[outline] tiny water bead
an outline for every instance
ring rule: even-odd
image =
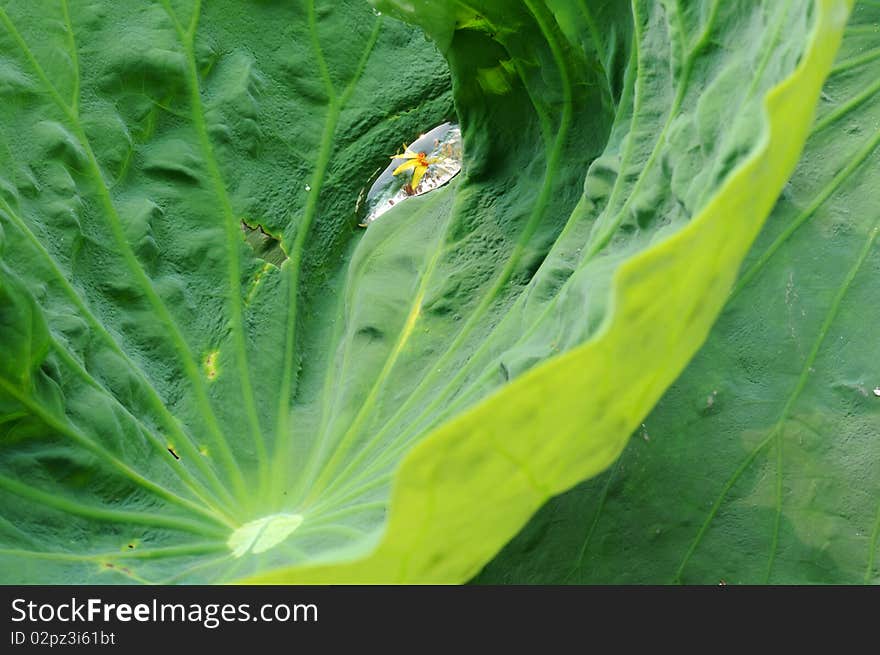
[[[392,158],[391,164],[384,169],[367,192],[358,202],[357,213],[364,216],[360,224],[364,228],[398,204],[408,199],[425,194],[445,184],[460,172],[462,165],[462,142],[460,126],[447,122],[422,135]]]

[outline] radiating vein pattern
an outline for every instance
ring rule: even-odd
[[[360,234],[351,219],[359,187],[402,139],[450,116],[449,76],[439,54],[410,27],[384,24],[362,3],[299,3],[233,12],[198,2],[94,3],[50,0],[3,3],[0,18],[0,96],[0,233],[3,331],[0,382],[0,473],[3,514],[0,530],[4,580],[219,581],[256,568],[254,560],[232,561],[226,542],[239,525],[282,509],[295,479],[282,464],[299,453],[288,432],[312,439],[305,427],[289,423],[291,407],[310,393],[300,376],[304,353],[334,320],[320,305],[339,294],[335,278]],[[255,258],[240,236],[243,219],[279,236],[290,261],[280,270]],[[315,536],[314,524],[301,532],[327,549],[364,538],[355,521]],[[416,45],[422,54],[405,83],[389,77],[390,62],[407,59]],[[333,119],[319,147],[313,116],[328,112]],[[327,83],[315,87],[312,72],[324,68]],[[363,502],[354,511],[376,512]],[[301,317],[322,316],[310,325]],[[333,48],[344,39],[350,49]]]
[[[217,582],[293,566],[340,561],[368,552],[383,535],[393,478],[404,456],[435,431],[545,361],[591,341],[612,316],[611,282],[624,264],[686,228],[762,141],[765,94],[792,74],[804,55],[818,6],[813,1],[481,0],[378,2],[382,15],[363,0],[229,3],[188,0],[11,0],[0,7],[0,512],[0,581]],[[465,168],[450,184],[391,209],[365,231],[357,227],[358,194],[404,142],[449,119],[462,125]],[[763,563],[771,578],[785,556],[786,474],[796,457],[788,432],[833,332],[873,261],[869,245],[842,294],[820,340],[794,327],[800,360],[791,369],[791,400],[750,444],[748,474],[775,444],[770,556]],[[791,187],[785,195],[797,218],[770,227],[778,241],[750,263],[755,284],[784,250],[814,224],[824,202],[849,188],[872,160],[875,135],[846,133],[863,148],[840,165],[811,205],[812,188]],[[823,140],[873,105],[873,89],[839,87],[813,138]],[[624,459],[581,535],[573,579],[588,565],[628,467]],[[695,534],[682,568],[685,578],[739,480],[730,470],[713,509]],[[491,454],[507,461],[539,497],[551,494],[527,458],[498,441]],[[258,257],[242,236],[242,223],[275,238],[287,257],[277,266]],[[856,80],[880,60],[872,49],[853,49],[839,62],[834,80]],[[856,238],[858,230],[840,222],[841,233]],[[870,38],[855,26],[851,38]]]

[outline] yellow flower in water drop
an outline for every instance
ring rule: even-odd
[[[413,170],[411,182],[407,185],[406,190],[409,195],[414,194],[430,165],[443,161],[441,157],[435,157],[429,158],[425,152],[415,152],[409,149],[408,145],[404,144],[404,153],[393,156],[391,159],[406,159],[407,161],[400,165],[393,171],[393,175],[397,175],[408,170]]]

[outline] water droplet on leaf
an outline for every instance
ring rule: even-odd
[[[453,123],[444,123],[422,135],[396,157],[391,162],[379,175],[357,207],[357,213],[364,216],[361,225],[367,226],[395,206],[407,199],[425,194],[445,184],[460,172],[462,165],[462,140],[460,127]],[[410,184],[415,177],[414,173],[418,166],[417,159],[427,166],[414,189]],[[412,161],[412,168],[394,173],[402,165]]]

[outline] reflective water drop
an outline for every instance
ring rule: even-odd
[[[311,191],[311,186],[308,184],[306,184],[305,187],[305,191],[307,191],[307,192]]]
[[[360,225],[365,227],[399,203],[411,198],[427,193],[445,184],[460,172],[462,164],[462,146],[461,131],[458,125],[451,123],[445,123],[422,135],[394,158],[389,166],[383,170],[364,197],[360,198],[356,212],[364,217]],[[410,185],[414,177],[414,170],[418,168],[417,159],[424,163],[427,167],[417,186],[413,189]],[[400,171],[395,176],[394,171],[408,162],[413,166],[409,169]]]

